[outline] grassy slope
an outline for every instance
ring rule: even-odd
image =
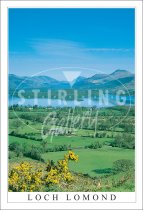
[[[91,176],[99,175],[108,174],[108,173],[112,167],[114,161],[121,159],[129,159],[134,161],[134,150],[127,149],[113,148],[108,146],[104,146],[103,148],[97,150],[85,149],[84,150],[84,146],[89,144],[95,141],[95,140],[91,138],[91,139],[83,137],[54,137],[52,145],[49,141],[48,147],[52,147],[55,145],[71,144],[72,147],[75,147],[74,152],[79,155],[79,162],[76,164],[71,164],[70,166],[73,171],[87,174],[87,173]],[[60,152],[62,151],[58,152],[49,152],[42,155],[45,161],[49,160],[53,159],[51,160],[57,161],[58,159],[62,159],[66,151]],[[10,143],[15,142],[25,143],[29,145],[33,145],[40,146],[40,142],[38,141],[31,140],[12,136],[9,136],[9,141]],[[109,141],[109,139],[105,138],[101,139],[98,140],[100,141]],[[80,150],[79,147],[83,147]]]
[[[70,145],[75,148],[82,147],[86,146],[94,142],[96,141],[94,140],[97,140],[103,143],[106,142],[112,141],[112,139],[110,138],[95,138],[97,139],[86,137],[78,137],[70,136],[72,137],[68,136],[54,136],[52,140],[52,144],[51,142],[51,138],[48,138],[48,147],[50,148],[57,145]],[[9,143],[15,142],[19,142],[28,144],[33,145],[40,145],[40,141],[30,140],[32,139],[21,138],[13,136],[9,136]]]
[[[119,149],[114,148],[114,149],[105,147],[104,148],[96,150],[87,149],[83,149],[79,150],[80,149],[75,150],[74,152],[79,155],[79,161],[75,164],[76,163],[71,163],[70,166],[71,170],[81,173],[88,174],[93,177],[95,176],[99,176],[107,174],[109,173],[111,169],[114,161],[121,159],[129,159],[134,161],[134,152],[133,150]],[[51,159],[55,161],[62,159],[65,153],[66,152],[49,152],[51,153],[46,153],[42,156],[45,160],[49,160]]]
[[[34,145],[39,146],[40,144],[40,142],[39,141],[31,140],[25,138],[21,138],[13,136],[9,136],[9,144],[15,142],[16,142],[24,144],[24,143],[28,145]]]

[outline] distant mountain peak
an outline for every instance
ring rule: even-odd
[[[116,73],[120,73],[133,74],[127,70],[122,69],[118,69],[116,70],[109,75],[111,75]]]
[[[19,77],[17,75],[13,74],[9,74],[9,76]]]
[[[132,73],[126,70],[118,69],[116,70],[109,75],[112,76],[116,78],[116,77],[121,78],[130,76],[134,75]]]
[[[119,81],[120,81],[125,85],[131,89],[134,89],[134,79],[135,75],[127,70],[118,69],[116,70],[110,74],[98,73],[95,74],[90,77],[86,78],[79,75],[75,80],[73,85],[72,88],[81,89],[99,89],[99,88],[103,89],[108,88],[116,90],[120,85]],[[29,77],[17,76],[13,74],[9,74],[9,86],[11,91],[15,90],[17,87],[26,90],[30,90],[36,88],[38,88],[42,90],[53,89],[67,89],[71,88],[71,87],[67,81],[59,81],[55,79],[48,76],[41,75],[39,76]]]
[[[126,72],[131,73],[127,70],[121,69],[117,69],[113,72],[111,73],[120,72]]]
[[[107,74],[106,74],[100,73],[102,74],[96,74],[90,77],[92,79],[101,79],[107,76]]]

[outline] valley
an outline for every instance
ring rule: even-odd
[[[134,126],[134,107],[131,107],[130,111],[124,120],[123,117],[127,112],[128,108],[127,106],[121,106],[98,109],[98,119],[95,123],[95,119],[97,108],[92,108],[82,107],[68,108],[70,107],[54,108],[35,107],[31,109],[28,107],[17,106],[13,107],[9,107],[9,158],[10,168],[22,161],[27,161],[35,165],[39,164],[44,168],[50,160],[55,163],[62,158],[67,151],[72,151],[80,157],[77,163],[71,162],[69,164],[70,169],[75,176],[75,182],[67,185],[61,183],[60,187],[52,186],[48,186],[51,188],[43,188],[43,191],[58,191],[56,190],[65,191],[91,191],[120,191],[134,191],[134,154],[135,145]],[[103,186],[97,190],[99,181]],[[82,185],[82,182],[89,184]],[[119,167],[117,172],[115,167]],[[119,160],[119,166],[117,165]]]

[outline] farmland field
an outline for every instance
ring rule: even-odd
[[[111,184],[111,190],[116,191],[124,190],[125,191],[134,191],[134,153],[135,144],[134,135],[134,107],[132,107],[127,117],[120,122],[124,114],[127,110],[127,107],[102,108],[99,113],[97,127],[95,131],[94,124],[94,115],[96,112],[96,108],[92,109],[92,113],[89,113],[89,109],[83,108],[77,108],[73,111],[69,110],[73,115],[68,115],[68,108],[44,108],[38,107],[34,108],[22,107],[17,106],[13,109],[9,108],[9,167],[12,167],[23,161],[28,161],[35,165],[40,164],[43,168],[49,161],[53,161],[53,164],[62,159],[67,151],[72,151],[79,156],[78,160],[75,164],[73,161],[69,162],[69,167],[72,173],[76,175],[76,184],[71,184],[68,190],[71,191],[77,191],[81,190],[81,182],[89,182],[84,187],[84,191],[88,190],[88,185],[92,186],[91,190],[99,190],[94,188],[93,181],[100,179],[104,184],[109,181]],[[62,185],[58,188],[52,190],[67,191],[67,186]],[[70,124],[72,118],[75,118],[75,125]],[[106,191],[108,190],[105,185],[100,191]],[[63,116],[67,116],[68,122],[64,120]],[[79,115],[79,119],[76,120],[77,115]],[[118,172],[114,169],[118,167]],[[122,183],[121,179],[125,179],[123,183]],[[53,112],[57,113],[52,116]],[[113,183],[117,181],[117,185]],[[48,191],[46,187],[44,191]],[[85,112],[84,119],[82,118]],[[112,126],[116,123],[115,127]],[[48,117],[47,120],[43,121]]]
[[[85,149],[81,150],[74,150],[79,156],[80,158],[77,164],[75,164],[71,163],[70,165],[72,170],[79,173],[88,174],[93,177],[96,176],[98,176],[108,174],[110,173],[113,165],[113,162],[119,159],[127,159],[134,160],[134,155],[133,151],[121,149],[117,149],[113,150],[113,149],[104,148],[102,149],[95,150],[97,151]],[[56,152],[56,155],[55,153],[51,153],[43,154],[44,159],[47,160],[51,159],[55,161],[62,159],[64,152]]]

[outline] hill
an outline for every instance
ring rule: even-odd
[[[59,81],[56,79],[52,78],[48,76],[44,76],[22,77],[13,74],[9,74],[9,93],[16,91],[14,90],[18,91],[20,89],[28,90],[35,89],[39,89],[42,91],[47,91],[47,89],[57,90],[62,89],[97,89],[95,90],[102,89],[107,89],[107,88],[112,92],[113,92],[119,89],[124,86],[129,91],[134,92],[134,82],[135,78],[134,74],[133,74],[126,70],[119,70],[119,69],[110,74],[96,74],[88,78],[87,78],[80,76],[75,80],[73,86],[72,86],[66,81]]]

